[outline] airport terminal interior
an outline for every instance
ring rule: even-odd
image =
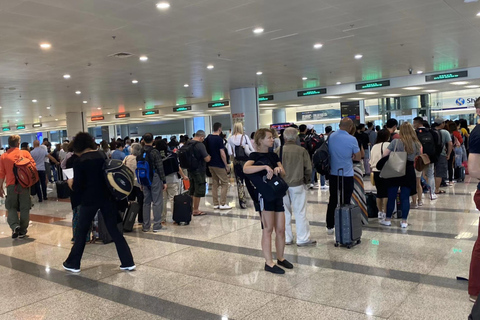
[[[147,132],[171,141],[187,135],[190,139],[200,130],[212,135],[214,123],[220,123],[227,139],[239,122],[248,136],[260,128],[280,129],[304,125],[322,135],[328,128],[340,132],[340,120],[349,117],[355,125],[371,123],[381,129],[393,118],[401,125],[420,117],[430,125],[439,119],[464,122],[471,133],[480,120],[474,101],[480,97],[480,1],[474,0],[25,0],[0,0],[0,154],[9,146],[9,136],[17,135],[33,149],[35,140],[48,140],[53,150],[80,132],[88,132],[98,144],[126,138],[141,140]],[[364,222],[361,243],[351,248],[335,246],[336,237],[325,228],[330,184],[305,186],[311,246],[286,245],[285,258],[295,266],[281,275],[264,271],[261,219],[250,196],[246,194],[246,208],[241,208],[234,173],[228,176],[227,211],[214,208],[212,178],[207,178],[206,196],[201,199],[199,209],[206,214],[193,216],[189,225],[174,224],[171,203],[167,206],[167,222],[158,232],[144,231],[140,222],[124,235],[135,261],[135,271],[121,271],[115,244],[98,241],[86,244],[79,273],[67,272],[62,265],[72,249],[72,208],[70,198],[60,197],[54,175],[47,185],[47,200],[41,202],[33,195],[27,236],[13,239],[4,198],[0,199],[0,320],[81,319],[378,319],[468,319],[474,305],[468,290],[470,263],[479,228],[479,213],[473,200],[479,180],[469,175],[465,158],[460,167],[467,169],[465,179],[456,179],[434,198],[425,192],[422,206],[411,206],[407,229],[400,226],[401,219],[392,219],[392,226],[383,226],[375,215]],[[363,180],[365,193],[377,193],[368,173]],[[293,234],[297,233],[293,211]]]

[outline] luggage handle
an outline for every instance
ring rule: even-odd
[[[339,168],[337,172],[337,208],[340,208],[341,204],[343,204],[344,200],[344,170],[343,168]],[[338,188],[340,185],[340,172],[342,172],[342,176],[341,174],[342,179],[341,198],[342,202],[340,202],[340,192],[338,192]]]

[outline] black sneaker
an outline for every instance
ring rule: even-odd
[[[277,260],[277,264],[287,269],[293,269],[294,265],[289,262],[285,259],[283,261]]]
[[[68,271],[75,273],[79,273],[80,272],[80,268],[77,268],[67,265],[65,261],[63,264],[63,268]]]
[[[19,233],[18,237],[21,238],[25,238],[27,233],[27,230],[23,231],[25,232],[19,232]]]
[[[18,238],[20,230],[20,227],[18,226],[13,230],[12,237],[13,239]]]
[[[276,274],[285,274],[285,271],[281,268],[276,265],[275,265],[272,267],[271,267],[266,264],[265,265],[265,271],[270,272]]]

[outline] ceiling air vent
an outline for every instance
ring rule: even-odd
[[[133,54],[126,52],[120,52],[116,53],[109,55],[109,57],[120,58],[128,58],[132,56],[133,56]]]

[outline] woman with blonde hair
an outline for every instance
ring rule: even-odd
[[[234,126],[232,135],[228,138],[228,147],[229,155],[234,157],[234,161],[233,161],[236,180],[240,208],[245,209],[247,208],[246,204],[244,182],[245,184],[245,176],[243,172],[243,167],[248,160],[251,153],[255,151],[255,150],[249,138],[244,134],[244,130],[242,122],[237,122]],[[250,184],[247,184],[247,190],[250,186]]]
[[[386,219],[381,221],[380,224],[390,226],[391,224],[391,219],[396,202],[398,189],[400,188],[400,196],[401,204],[400,208],[402,213],[402,218],[401,227],[405,229],[408,225],[407,220],[410,208],[410,201],[409,196],[417,194],[416,185],[416,176],[414,166],[415,157],[420,155],[422,146],[418,139],[413,127],[410,123],[405,122],[400,127],[400,139],[394,139],[384,152],[383,157],[388,156],[392,152],[400,152],[404,151],[407,152],[407,159],[405,175],[400,177],[386,179],[388,184],[388,197]]]

